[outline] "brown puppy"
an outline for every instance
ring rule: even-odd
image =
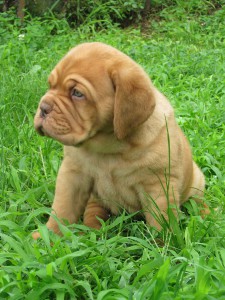
[[[204,176],[192,159],[190,147],[183,133],[175,121],[173,109],[165,97],[154,87],[149,78],[142,68],[126,55],[108,45],[100,43],[86,43],[73,48],[56,66],[49,76],[49,90],[41,99],[34,121],[35,127],[40,134],[56,139],[64,145],[64,158],[57,177],[55,196],[52,209],[59,219],[66,219],[71,223],[77,222],[82,214],[84,217],[84,223],[90,227],[99,228],[100,224],[96,216],[106,220],[109,214],[118,214],[122,207],[129,212],[142,211],[148,224],[160,228],[160,225],[154,217],[157,210],[155,204],[167,219],[168,203],[179,206],[191,196],[196,195],[195,200],[201,202],[204,189]],[[59,228],[54,218],[50,217],[46,227],[59,234]],[[39,237],[39,233],[35,233],[34,238]]]

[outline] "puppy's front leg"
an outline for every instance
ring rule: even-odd
[[[75,223],[79,220],[80,216],[84,213],[85,207],[90,196],[91,184],[91,179],[86,177],[87,176],[82,176],[82,173],[76,165],[68,158],[64,158],[58,174],[56,184],[56,188],[54,200],[52,207],[52,213],[56,215],[59,219],[63,220],[67,220],[70,224]],[[61,234],[57,223],[51,215],[47,223],[47,228],[53,231],[58,234]],[[33,238],[36,239],[40,237],[39,232],[33,233]]]

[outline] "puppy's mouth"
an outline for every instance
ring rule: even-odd
[[[41,125],[37,128],[36,129],[37,133],[41,136],[51,138],[57,140],[57,138],[51,134],[46,131],[42,125]]]
[[[45,131],[44,133],[43,127],[41,124],[40,126],[35,128],[39,135],[44,136],[45,136]]]
[[[74,131],[68,132],[63,132],[65,133],[55,131],[50,125],[47,121],[46,125],[47,118],[42,116],[41,114],[38,114],[36,118],[35,119],[34,126],[35,124],[35,129],[40,136],[43,136],[54,139],[64,145],[69,146],[80,147],[91,137],[95,134],[86,134],[83,136],[78,137],[72,132]]]
[[[39,116],[34,119],[36,119],[34,125],[35,129],[39,135],[43,136],[47,136],[51,137],[50,136],[46,131],[44,128],[43,124],[45,120],[46,119],[42,117],[41,114]]]

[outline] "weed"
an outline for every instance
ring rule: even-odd
[[[22,29],[11,14],[0,14],[1,26],[0,65],[1,94],[0,103],[0,160],[1,164],[0,175],[0,227],[1,247],[0,256],[0,299],[177,299],[224,299],[225,289],[224,269],[225,265],[225,220],[224,215],[225,187],[225,138],[224,37],[224,7],[209,16],[204,9],[196,15],[188,4],[189,15],[180,7],[185,4],[180,3],[176,8],[172,6],[163,12],[159,22],[154,21],[143,37],[138,28],[123,30],[113,27],[105,31],[88,33],[71,30],[65,20],[58,20],[50,17],[44,22],[40,19],[26,19]],[[49,214],[54,192],[55,180],[62,155],[62,148],[57,142],[37,136],[33,128],[33,117],[40,98],[47,88],[47,76],[58,60],[73,46],[81,42],[94,40],[108,43],[126,53],[143,66],[156,86],[169,98],[175,108],[178,122],[188,137],[193,148],[194,158],[206,175],[207,185],[205,200],[217,209],[204,219],[200,217],[194,200],[185,204],[186,214],[182,214],[181,227],[172,236],[165,231],[158,233],[145,225],[143,221],[135,221],[131,216],[124,214],[105,223],[100,231],[91,230],[80,224],[63,227],[64,237],[59,237],[47,231],[44,225]],[[40,241],[33,241],[30,233],[38,227],[43,237]],[[163,239],[165,244],[157,243]]]

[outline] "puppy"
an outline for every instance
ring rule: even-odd
[[[52,207],[53,212],[61,221],[66,220],[70,223],[78,222],[79,218],[83,215],[85,225],[99,229],[101,225],[96,216],[106,221],[110,214],[118,215],[122,208],[131,213],[141,211],[149,225],[161,229],[159,220],[161,213],[168,221],[168,208],[171,204],[176,215],[176,207],[178,207],[190,197],[195,195],[194,200],[201,203],[204,189],[204,176],[193,160],[190,147],[188,142],[175,120],[173,109],[167,99],[156,89],[143,69],[129,57],[112,47],[98,42],[81,44],[71,50],[56,66],[49,76],[49,89],[40,102],[34,121],[35,128],[39,134],[53,138],[64,145],[64,158],[57,177],[55,196]],[[47,227],[55,232],[60,233],[56,220],[51,216],[47,223]],[[38,238],[40,233],[34,233],[33,237]]]

